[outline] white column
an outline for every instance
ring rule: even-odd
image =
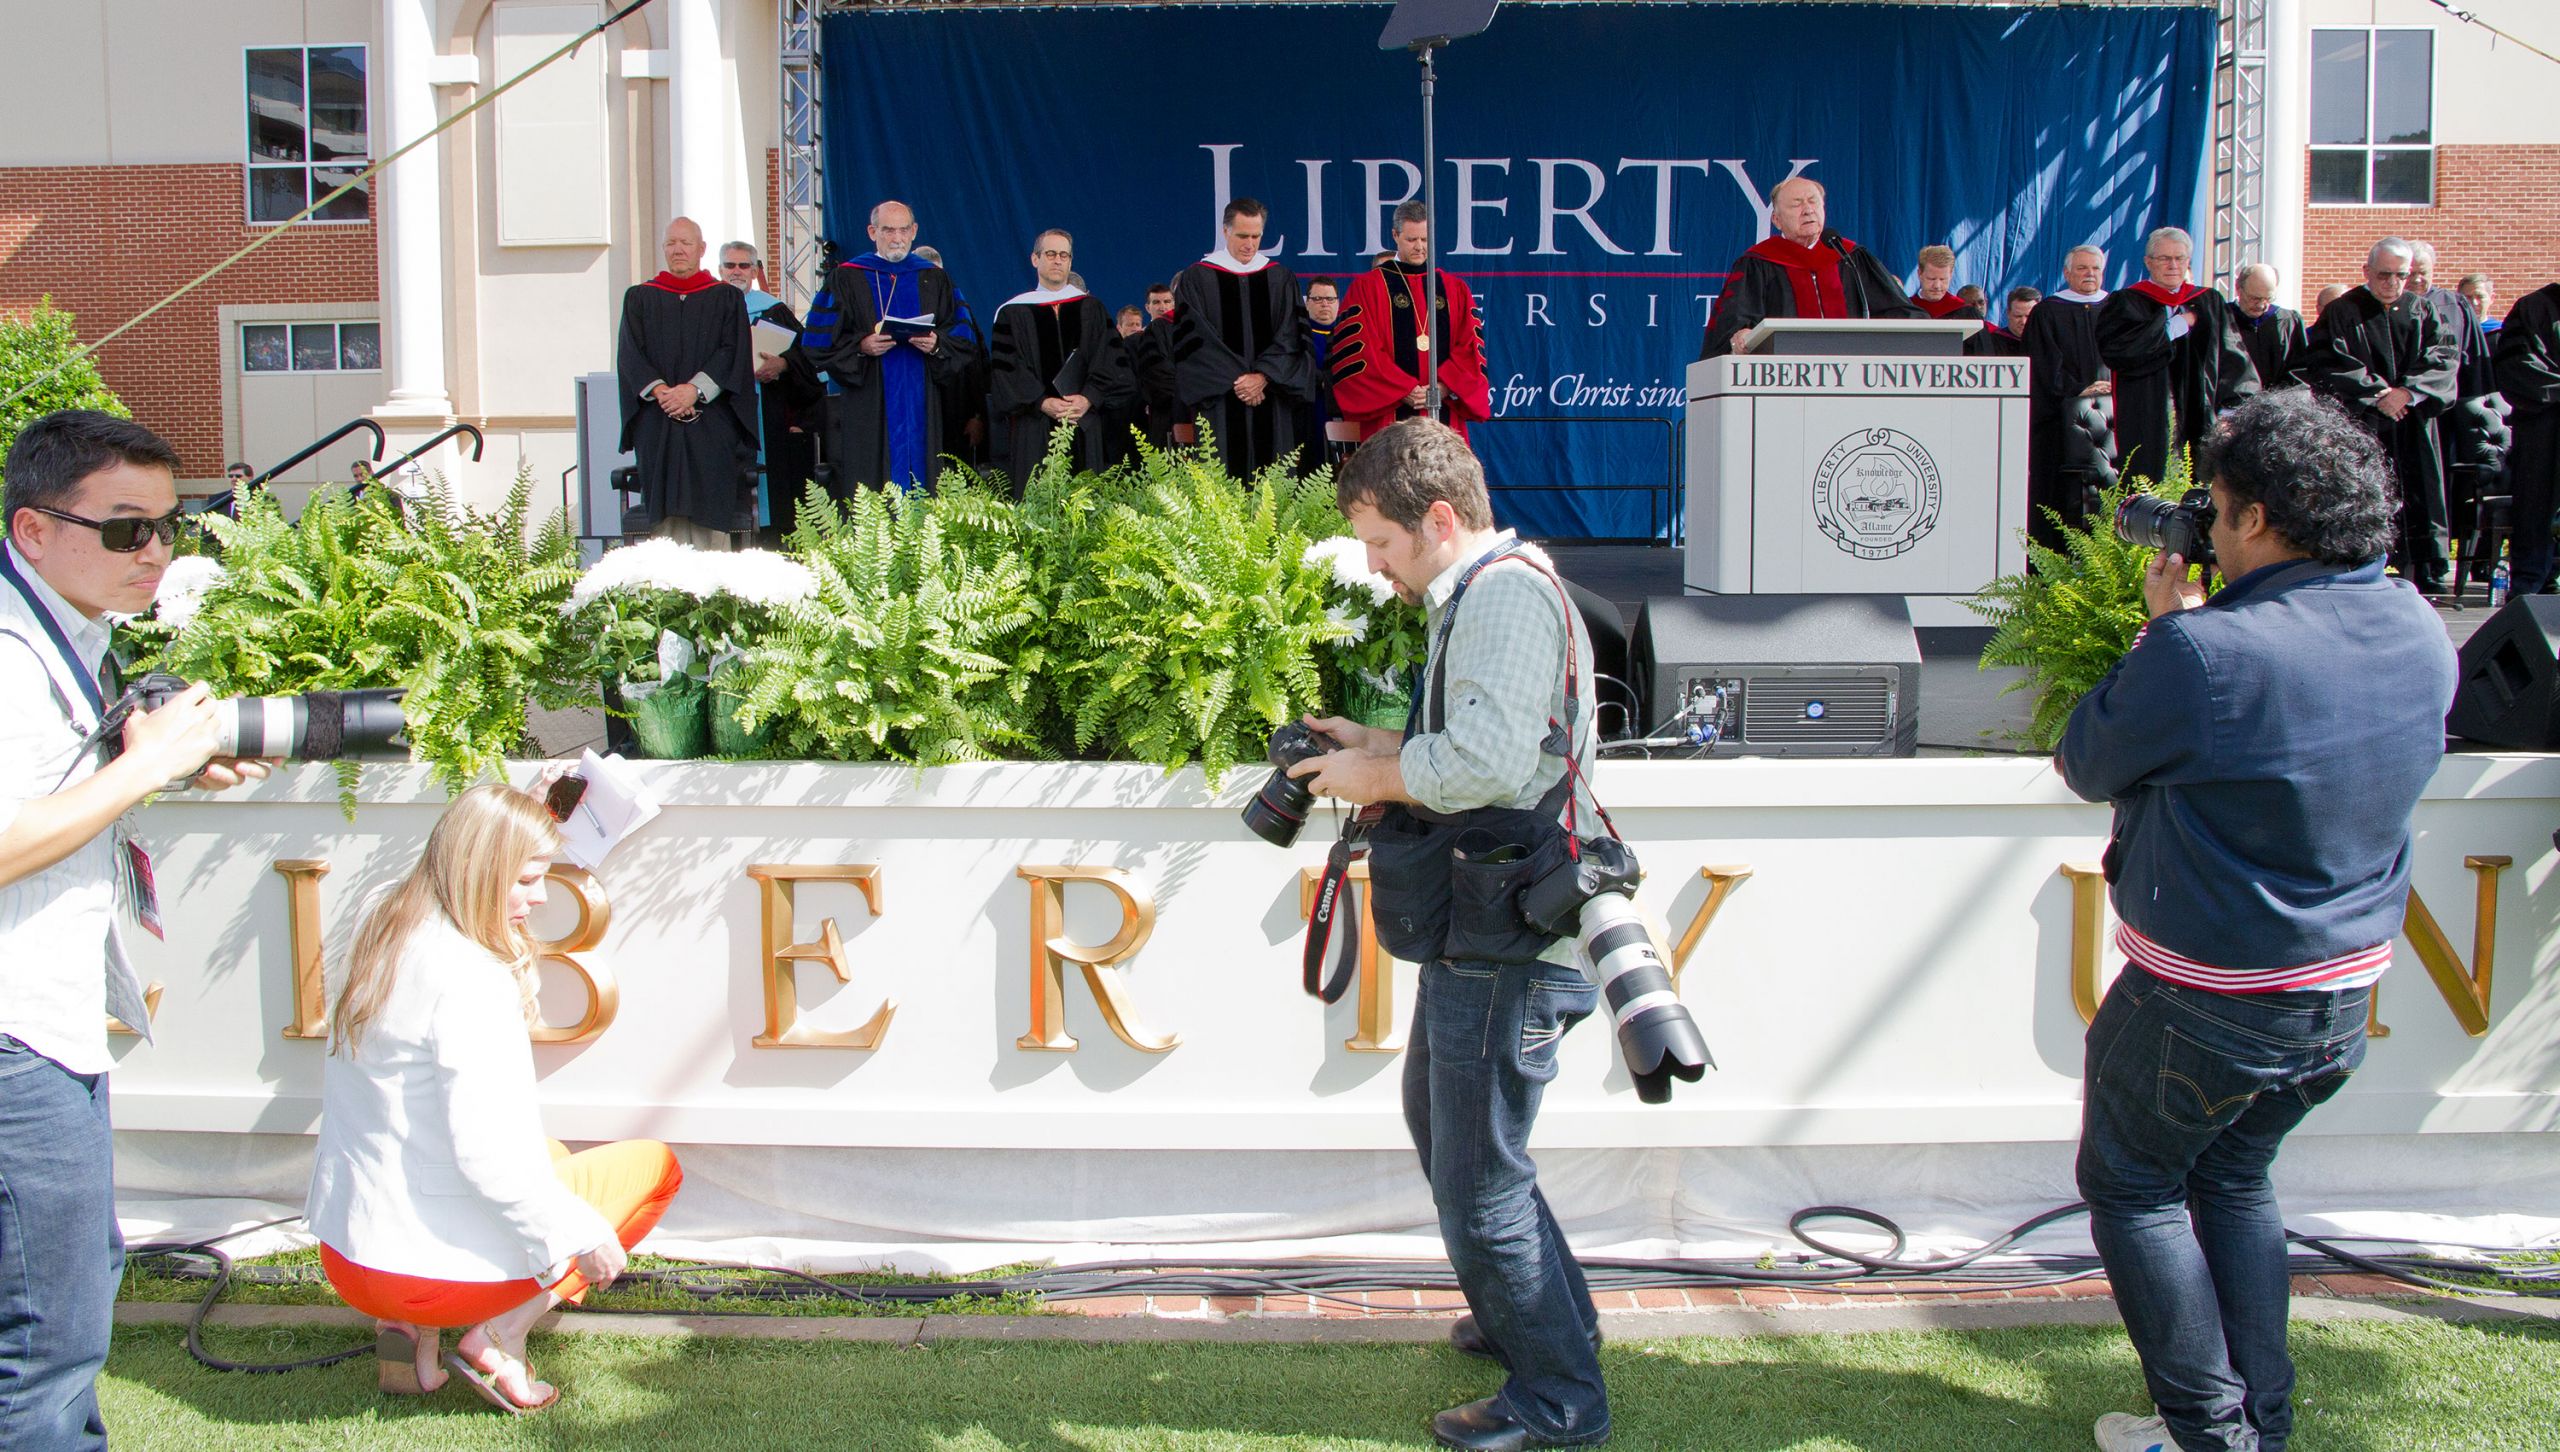
[[[446,369],[442,191],[437,141],[415,149],[378,175],[382,293],[391,387],[381,415],[450,416],[452,409]],[[382,112],[374,131],[377,146],[388,152],[431,131],[437,120],[429,70],[434,47],[429,0],[383,0],[382,44],[378,67]]]
[[[2276,302],[2298,308],[2307,304],[2316,292],[2303,286],[2309,81],[2307,23],[2299,0],[2269,0],[2266,19],[2268,52],[2265,73],[2265,150],[2263,159],[2264,213],[2262,221],[2262,258],[2278,267],[2281,279]]]
[[[743,123],[734,67],[722,28],[728,6],[720,0],[670,0],[667,35],[671,69],[669,90],[672,157],[671,178],[675,212],[697,221],[710,248],[733,239],[756,241],[745,165]],[[656,256],[658,237],[649,238],[649,255]],[[705,266],[713,266],[716,258],[706,257]]]

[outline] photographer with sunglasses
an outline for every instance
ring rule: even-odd
[[[179,529],[174,449],[143,426],[96,411],[60,411],[35,420],[16,437],[4,465],[7,543],[0,547],[0,1447],[46,1450],[105,1446],[94,1382],[107,1354],[123,1250],[115,1216],[107,1084],[107,1015],[150,1037],[142,984],[123,948],[128,923],[159,932],[149,860],[124,827],[128,812],[176,779],[214,790],[267,774],[264,763],[216,759],[217,719],[208,689],[198,684],[157,710],[134,713],[123,728],[121,753],[110,757],[95,741],[120,692],[109,655],[113,614],[148,610]]]

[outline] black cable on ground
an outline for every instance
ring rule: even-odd
[[[1364,1293],[1458,1289],[1447,1264],[1382,1260],[1291,1263],[1184,1258],[1086,1263],[986,1279],[847,1286],[795,1268],[707,1262],[625,1273],[616,1286],[661,1286],[705,1303],[686,1314],[744,1317],[777,1314],[771,1310],[708,1303],[740,1300],[770,1305],[836,1302],[867,1309],[926,1304],[963,1296],[1031,1295],[1044,1300],[1072,1300],[1129,1294],[1212,1297],[1290,1295],[1367,1308]],[[1789,1221],[1790,1234],[1808,1250],[1788,1266],[1763,1260],[1586,1258],[1580,1263],[1594,1292],[1812,1286],[1843,1296],[1904,1295],[1914,1280],[1943,1280],[1962,1288],[2021,1290],[2063,1285],[2104,1275],[2097,1256],[2086,1254],[2021,1255],[2007,1264],[1973,1269],[2041,1228],[2085,1212],[2085,1203],[2045,1211],[1970,1251],[1931,1260],[1905,1259],[1906,1235],[1896,1221],[1857,1207],[1828,1205],[1799,1210]],[[324,1355],[280,1364],[235,1363],[209,1354],[200,1337],[209,1312],[233,1282],[282,1285],[326,1283],[309,1267],[236,1267],[220,1243],[299,1218],[289,1216],[200,1241],[131,1246],[130,1260],[168,1260],[177,1279],[204,1277],[210,1284],[188,1321],[187,1350],[201,1363],[216,1370],[274,1374],[328,1366],[367,1354],[372,1341]],[[2507,1285],[2478,1287],[2427,1273],[2444,1263],[2421,1257],[2347,1251],[2343,1243],[2403,1243],[2362,1236],[2309,1236],[2288,1232],[2288,1240],[2315,1253],[2289,1257],[2290,1275],[2359,1271],[2430,1289],[2503,1297],[2560,1297],[2560,1265],[2510,1270],[2489,1266]],[[1881,1254],[1854,1252],[1808,1233],[1809,1222],[1845,1219],[1871,1228],[1889,1241]],[[579,1306],[570,1308],[591,1315],[666,1314],[654,1309]],[[2521,1248],[2464,1245],[2487,1256],[2529,1254]]]

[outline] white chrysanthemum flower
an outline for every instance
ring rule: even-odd
[[[579,578],[564,609],[574,612],[608,593],[667,590],[698,598],[706,598],[718,589],[713,567],[705,563],[715,556],[670,539],[653,539],[608,551]]]
[[[716,589],[746,603],[768,607],[779,607],[812,599],[818,591],[817,577],[806,565],[774,551],[753,549],[707,556]]]
[[[1366,641],[1369,631],[1369,620],[1365,614],[1355,615],[1343,606],[1336,605],[1327,607],[1326,616],[1328,622],[1348,629],[1347,644],[1358,644]]]
[[[228,573],[217,560],[206,556],[187,556],[172,560],[164,572],[155,594],[155,611],[159,620],[173,630],[183,630],[191,622],[201,605],[204,596],[223,580]]]
[[[1337,583],[1349,589],[1367,591],[1375,604],[1384,605],[1394,598],[1393,583],[1384,575],[1371,571],[1367,564],[1367,547],[1359,540],[1344,535],[1312,542],[1305,553],[1304,563],[1311,567],[1321,565],[1329,569]]]

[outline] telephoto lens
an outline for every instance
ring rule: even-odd
[[[293,696],[237,698],[215,702],[221,742],[216,754],[242,758],[284,758],[298,760],[407,760],[409,749],[402,703],[405,688],[310,692]],[[173,674],[153,673],[135,682],[132,689],[143,711],[155,710],[188,688],[189,683]]]
[[[2155,496],[2130,494],[2120,503],[2113,523],[2119,537],[2128,543],[2176,555],[2189,564],[2215,565],[2209,534],[2214,512],[2209,489],[2191,489],[2176,503]]]
[[[1285,848],[1294,844],[1304,825],[1314,800],[1312,792],[1301,782],[1288,776],[1287,769],[1296,763],[1341,749],[1334,739],[1299,722],[1289,722],[1274,732],[1265,755],[1275,769],[1242,812],[1245,826],[1271,845]]]
[[[1544,932],[1577,937],[1590,980],[1601,989],[1616,1027],[1621,1054],[1643,1103],[1668,1103],[1673,1079],[1696,1083],[1715,1062],[1692,1015],[1679,997],[1668,969],[1630,896],[1641,878],[1633,850],[1613,836],[1583,841],[1576,856],[1522,890],[1521,916]]]
[[[1594,897],[1582,907],[1580,941],[1590,977],[1599,985],[1615,1024],[1621,1054],[1642,1103],[1661,1104],[1670,1100],[1673,1079],[1695,1084],[1715,1062],[1693,1017],[1679,997],[1670,974],[1632,900],[1621,892],[1607,892]]]

